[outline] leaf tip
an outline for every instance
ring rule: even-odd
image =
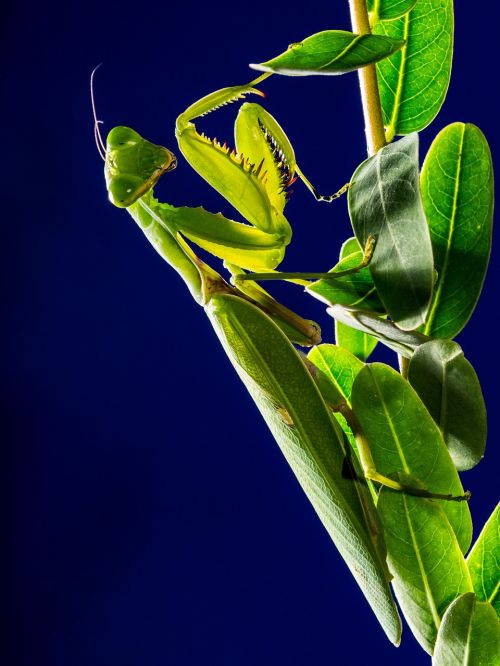
[[[249,63],[249,67],[252,69],[259,71],[268,72],[272,72],[273,70],[265,65],[266,64],[256,63]]]

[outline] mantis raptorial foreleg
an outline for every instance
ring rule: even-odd
[[[291,237],[291,228],[280,210],[275,209],[270,200],[269,192],[264,183],[266,176],[261,167],[255,167],[245,158],[241,157],[224,146],[214,145],[190,129],[192,125],[180,115],[177,127],[183,127],[183,138],[180,142],[188,150],[192,143],[203,161],[207,157],[214,167],[221,175],[221,181],[227,189],[220,192],[226,195],[232,193],[246,203],[247,220],[253,224],[243,224],[226,218],[220,214],[212,214],[201,208],[177,207],[159,203],[151,194],[145,201],[142,196],[154,186],[163,173],[175,168],[177,161],[173,153],[164,147],[153,144],[128,127],[116,127],[110,131],[105,145],[101,137],[95,107],[92,87],[94,72],[91,78],[92,105],[94,112],[94,127],[98,149],[105,163],[105,176],[110,200],[115,205],[128,208],[137,201],[166,228],[174,235],[181,234],[209,252],[240,267],[252,270],[267,270],[275,268],[281,261]],[[214,99],[219,105],[229,102],[227,91],[221,91],[210,96],[210,105],[201,100],[195,105],[198,113],[208,112],[213,107]],[[241,86],[230,90],[233,97],[240,98],[244,92],[252,92],[251,86]],[[247,196],[243,197],[242,187]]]
[[[210,139],[197,131],[193,121],[222,106],[240,99],[251,93],[265,96],[255,87],[271,74],[266,73],[244,86],[229,87],[211,93],[192,105],[178,117],[176,124],[176,134],[181,152],[194,169],[230,202],[250,222],[262,228],[262,220],[253,219],[253,215],[258,212],[254,202],[248,200],[248,184],[229,162],[238,158],[242,161],[242,166],[263,176],[267,193],[274,208],[282,213],[289,194],[287,190],[297,178],[301,179],[318,201],[332,201],[347,191],[349,184],[345,185],[336,193],[328,196],[320,195],[297,165],[293,148],[286,134],[273,116],[257,103],[243,103],[235,122],[235,147],[232,152],[225,143],[221,145],[216,139]],[[244,201],[238,193],[244,192]],[[265,215],[264,222],[269,223]]]
[[[286,247],[291,239],[291,228],[283,213],[289,194],[289,187],[299,176],[319,200],[335,199],[338,194],[326,198],[319,195],[297,166],[293,149],[282,128],[270,114],[257,104],[243,103],[235,123],[235,146],[233,150],[215,139],[211,140],[198,132],[192,121],[224,105],[243,98],[250,93],[263,95],[255,86],[270,75],[264,74],[248,84],[219,90],[196,102],[176,119],[176,135],[181,152],[193,168],[241,213],[248,224],[237,222],[226,218],[220,214],[214,215],[200,208],[178,208],[158,202],[151,197],[140,205],[153,205],[154,213],[172,233],[180,234],[216,256],[242,268],[254,271],[270,271],[282,261]],[[144,139],[132,129],[125,127],[116,127],[109,133],[105,146],[100,137],[97,121],[95,117],[95,129],[100,151],[105,161],[105,173],[110,199],[117,206],[128,207],[141,198],[156,183],[163,173],[175,168],[177,161],[172,151]]]

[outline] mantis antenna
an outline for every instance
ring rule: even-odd
[[[90,78],[90,85],[91,103],[94,122],[94,135],[96,146],[101,157],[103,161],[107,161],[105,156],[106,150],[99,128],[99,124],[102,124],[102,121],[97,118],[96,108],[94,92],[94,77],[96,72],[100,67],[103,63],[100,63],[92,70]]]

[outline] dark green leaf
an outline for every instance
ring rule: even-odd
[[[500,618],[500,504],[498,504],[480,534],[467,558],[467,562],[475,592],[479,600],[491,603]]]
[[[370,21],[373,26],[380,20],[392,20],[403,16],[413,8],[417,0],[368,0],[368,9],[370,13]]]
[[[472,585],[465,561],[447,517],[438,502],[411,496],[382,488],[377,506],[383,524],[388,553],[388,565],[394,577],[392,584],[402,610],[417,640],[428,653],[432,654],[441,620],[448,605],[461,594],[472,591]]]
[[[433,666],[498,666],[500,662],[500,622],[490,604],[477,601],[474,593],[467,593],[460,597],[451,604],[445,614],[440,629],[432,662]]]
[[[453,0],[418,0],[412,11],[396,21],[381,21],[374,26],[374,33],[394,38],[406,40],[406,44],[401,51],[377,65],[377,71],[383,114],[389,141],[395,135],[406,134],[422,130],[434,119],[444,101],[450,80],[453,46]]]
[[[400,374],[384,364],[376,363],[364,367],[357,375],[353,385],[351,397],[353,410],[369,443],[377,471],[389,477],[399,473],[416,478],[428,491],[442,494],[463,495],[463,489],[456,470],[437,426],[413,388]],[[448,518],[463,552],[467,550],[470,544],[472,531],[471,519],[467,502],[440,501],[440,505]]]
[[[349,72],[386,58],[400,49],[404,43],[403,39],[374,35],[358,35],[342,30],[327,30],[315,34],[297,43],[291,44],[286,51],[272,59],[260,64],[250,64],[251,68],[262,71],[268,71],[285,75],[298,76],[315,74],[326,75],[334,75]]]
[[[410,358],[418,346],[429,341],[430,338],[416,331],[402,331],[390,321],[368,312],[336,305],[327,309],[327,313],[335,319],[336,321],[375,337],[388,347],[405,357]]]
[[[328,532],[353,574],[391,641],[399,643],[400,621],[388,587],[383,538],[369,491],[365,483],[359,481],[360,470],[337,422],[331,415],[315,383],[299,355],[283,333],[262,311],[243,299],[230,295],[217,294],[212,297],[206,311],[229,358],[262,414],[289,464]],[[351,470],[351,476],[345,474],[346,467]]]
[[[434,141],[428,153],[422,170],[421,183],[424,208],[429,224],[438,279],[428,317],[423,331],[430,336],[442,338],[453,338],[462,330],[472,313],[480,294],[489,259],[492,233],[494,188],[491,156],[488,144],[482,132],[473,124],[453,123],[440,132]]]
[[[408,379],[417,392],[442,432],[444,439],[455,465],[458,470],[466,470],[475,466],[483,456],[486,443],[486,410],[479,381],[473,367],[465,358],[459,345],[449,340],[432,340],[418,347],[411,358]]]
[[[430,303],[434,279],[432,245],[420,193],[418,151],[418,134],[413,134],[383,148],[360,165],[352,177],[352,185],[349,190],[349,211],[353,228],[360,244],[364,247],[370,235],[377,238],[372,260],[369,266],[378,294],[388,314],[399,327],[406,330],[412,330],[424,323]]]

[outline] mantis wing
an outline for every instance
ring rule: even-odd
[[[256,307],[236,296],[216,293],[206,307],[206,311],[223,346],[236,371],[250,393],[298,480],[328,532],[361,588],[390,640],[395,644],[399,644],[401,629],[400,621],[388,584],[388,573],[385,563],[385,548],[369,491],[361,476],[355,460],[349,456],[349,445],[345,442],[340,428],[328,410],[313,380],[296,351],[278,327]],[[352,471],[350,478],[345,475],[346,465]]]

